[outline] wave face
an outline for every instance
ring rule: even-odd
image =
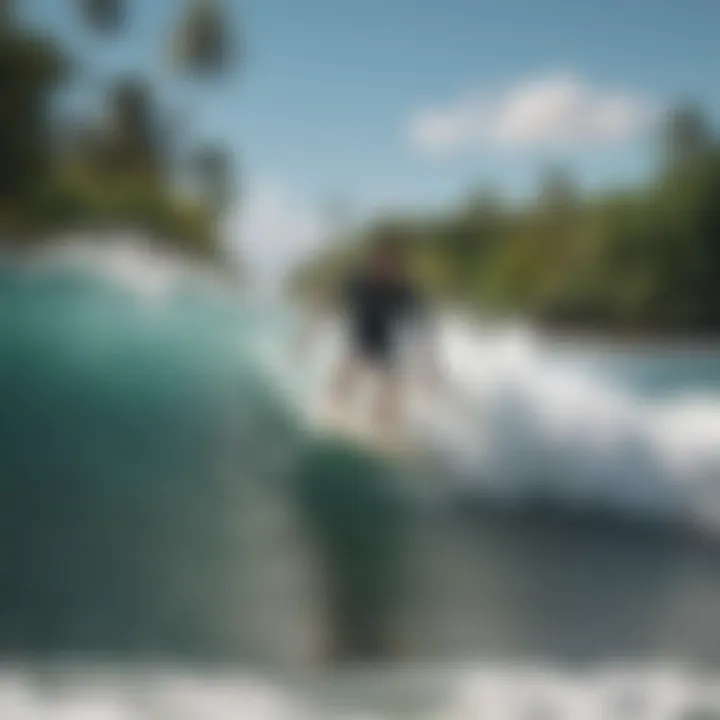
[[[255,322],[245,306],[227,291],[207,292],[208,280],[174,260],[155,257],[133,246],[114,246],[95,257],[84,249],[66,248],[55,256],[3,267],[0,296],[0,545],[5,549],[0,584],[0,648],[4,656],[30,656],[69,652],[196,657],[245,657],[259,663],[312,661],[322,640],[322,598],[308,539],[287,487],[294,469],[298,434],[293,421],[243,351]]]

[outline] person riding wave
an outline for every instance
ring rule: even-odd
[[[364,379],[370,375],[375,388],[372,417],[373,429],[383,434],[396,434],[401,427],[405,400],[407,369],[403,364],[402,347],[406,329],[424,330],[427,340],[430,327],[429,302],[411,275],[403,241],[391,230],[385,230],[377,235],[362,266],[345,279],[334,299],[334,305],[340,311],[347,333],[348,347],[331,382],[329,398],[334,411],[342,416],[349,411],[349,405]],[[427,344],[421,351],[426,361],[430,351],[432,379],[436,378],[437,366],[432,349]],[[410,344],[410,348],[417,352],[418,346]]]

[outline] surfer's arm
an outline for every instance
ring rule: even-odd
[[[346,281],[333,291],[318,295],[307,308],[302,319],[300,327],[296,337],[294,347],[301,351],[306,350],[311,343],[334,316],[346,307],[351,293],[350,283]]]

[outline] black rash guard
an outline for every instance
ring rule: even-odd
[[[352,350],[362,358],[383,364],[391,364],[394,359],[400,327],[404,322],[415,318],[421,314],[423,305],[420,295],[410,282],[405,280],[388,280],[378,279],[368,275],[359,275],[348,280],[343,289],[343,306],[348,316]]]

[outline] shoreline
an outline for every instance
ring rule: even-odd
[[[626,350],[647,350],[678,351],[684,354],[690,349],[694,351],[720,352],[720,333],[668,332],[605,330],[586,328],[565,328],[549,325],[537,325],[536,328],[543,338],[561,344],[580,344],[590,346],[600,346]]]
[[[438,304],[439,315],[459,318],[486,328],[500,329],[510,327],[524,327],[535,333],[544,340],[564,344],[600,345],[628,349],[657,349],[694,348],[720,352],[720,329],[712,331],[670,330],[634,329],[586,326],[537,321],[530,317],[516,316],[484,316],[480,313],[462,308]]]

